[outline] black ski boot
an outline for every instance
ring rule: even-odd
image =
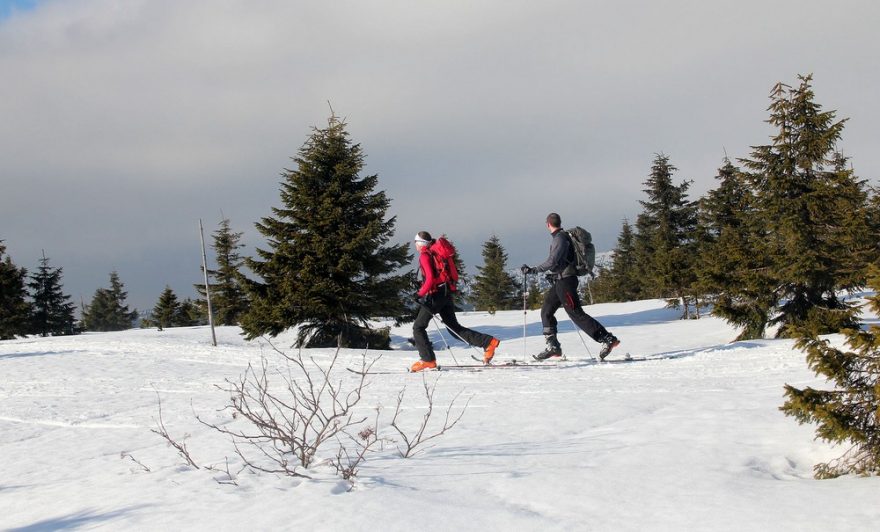
[[[538,354],[533,356],[534,360],[543,361],[553,357],[562,357],[562,349],[555,335],[546,336],[546,346],[544,350]]]
[[[600,361],[604,361],[605,358],[610,354],[612,350],[620,344],[620,340],[609,332],[599,342],[603,344],[603,346],[599,353]]]

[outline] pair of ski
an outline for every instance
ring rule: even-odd
[[[521,361],[517,359],[509,359],[505,362],[500,362],[485,364],[479,359],[473,356],[470,357],[480,364],[467,364],[443,365],[443,369],[454,369],[458,368],[467,369],[490,369],[513,368],[545,368],[570,367],[582,365],[609,364],[652,360],[651,358],[643,357],[632,357],[628,352],[623,359],[598,359],[594,358],[584,359],[569,359],[565,356],[552,358],[541,360],[533,357],[534,361]]]
[[[544,361],[527,362],[509,358],[508,361],[485,364],[474,356],[470,357],[478,363],[472,364],[443,364],[434,369],[422,371],[465,371],[478,372],[486,370],[517,369],[533,369],[566,368],[582,366],[637,362],[638,361],[660,360],[672,357],[632,357],[627,353],[625,358],[599,360],[595,359],[580,359],[574,360],[563,357],[555,358]],[[386,371],[370,371],[369,374],[390,374],[411,373],[408,369],[403,371],[390,370]],[[352,368],[346,368],[352,373],[363,374],[362,372]]]

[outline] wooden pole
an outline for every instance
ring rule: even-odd
[[[200,218],[199,223],[201,244],[203,263],[203,267],[205,290],[207,305],[208,319],[211,330],[212,340],[212,345],[215,346],[217,345],[216,337],[213,320],[213,315],[207,269],[207,262],[202,221]]]

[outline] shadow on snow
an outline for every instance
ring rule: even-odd
[[[145,507],[145,505],[141,505],[124,509],[104,513],[100,513],[93,511],[83,511],[65,516],[52,518],[37,522],[27,526],[7,529],[11,532],[30,532],[77,528],[85,526],[92,526],[121,517],[138,508]]]

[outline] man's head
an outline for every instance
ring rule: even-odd
[[[552,232],[562,227],[560,214],[553,212],[548,214],[546,220],[547,225],[548,229]]]
[[[414,240],[414,244],[417,250],[421,251],[425,247],[431,243],[432,239],[431,235],[426,231],[420,231],[415,235]]]

